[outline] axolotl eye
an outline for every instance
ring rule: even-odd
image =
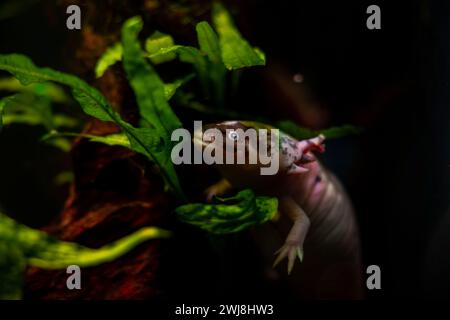
[[[239,134],[235,131],[230,131],[228,135],[228,137],[232,140],[237,141],[239,138]]]

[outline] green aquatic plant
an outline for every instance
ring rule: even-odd
[[[156,227],[146,227],[116,241],[97,249],[88,248],[72,242],[60,241],[41,231],[33,229],[18,223],[7,216],[0,213],[0,299],[18,299],[22,297],[23,276],[26,266],[33,266],[45,269],[65,269],[72,264],[81,267],[92,267],[112,261],[125,254],[140,244],[151,239],[164,238],[170,237],[170,232]]]
[[[226,198],[215,197],[212,204],[193,203],[180,206],[176,210],[178,218],[182,221],[196,226],[211,233],[222,234],[235,233],[266,222],[274,218],[277,212],[278,202],[277,198],[258,196],[250,189],[246,189],[239,192],[234,196]]]

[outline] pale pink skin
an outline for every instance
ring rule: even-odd
[[[274,266],[284,258],[288,258],[288,274],[292,271],[296,255],[303,259],[303,245],[307,242],[309,251],[306,255],[323,255],[328,257],[339,257],[338,260],[348,260],[357,265],[359,264],[359,239],[358,232],[351,203],[344,189],[336,177],[322,166],[311,150],[323,151],[323,144],[324,137],[320,136],[313,139],[298,141],[291,137],[285,136],[281,140],[281,149],[286,152],[280,152],[280,171],[274,176],[261,176],[259,165],[219,165],[218,167],[225,179],[207,189],[207,198],[227,192],[232,186],[239,189],[250,188],[262,195],[275,196],[279,199],[279,210],[281,214],[290,218],[293,222],[284,244],[278,251]]]

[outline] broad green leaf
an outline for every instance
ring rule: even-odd
[[[170,61],[176,58],[175,52],[171,51],[167,52],[167,48],[170,48],[174,46],[174,42],[172,37],[170,35],[162,33],[156,30],[145,42],[145,48],[152,63],[158,64]]]
[[[109,67],[122,60],[122,55],[123,49],[121,43],[115,43],[112,47],[108,48],[105,52],[100,58],[97,62],[95,69],[95,73],[97,78],[100,78]]]
[[[80,104],[84,112],[103,121],[112,121],[118,119],[118,115],[112,109],[102,94],[82,80],[72,75],[66,74],[47,68],[37,68],[29,58],[23,55],[15,54],[8,55],[0,55],[0,70],[4,70],[9,72],[15,76],[23,85],[28,85],[34,83],[40,83],[50,81],[66,85],[72,88],[74,96]]]
[[[275,198],[256,196],[252,190],[246,189],[232,197],[223,199],[219,198],[215,199],[217,203],[213,204],[202,204],[198,203],[182,205],[176,209],[177,216],[183,222],[194,225],[211,233],[222,234],[238,232],[259,224],[264,223],[272,219],[276,215],[279,201]]]
[[[212,17],[213,23],[219,35],[222,59],[223,62],[229,70],[261,65],[265,65],[265,57],[261,50],[252,48],[248,42],[243,38],[235,26],[229,13],[221,4],[215,3],[213,7],[213,15]]]
[[[82,89],[78,88],[73,88],[72,91],[73,96],[79,103],[85,113],[93,117],[106,122],[115,120],[116,116],[118,120],[118,115],[112,116],[114,112],[106,106],[110,106],[109,105],[105,98],[101,95],[95,97],[98,92],[94,92],[97,91],[91,87],[87,87]]]

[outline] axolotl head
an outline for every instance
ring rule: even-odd
[[[325,138],[323,135],[310,139],[299,141],[275,128],[261,123],[246,121],[227,121],[204,126],[202,130],[195,130],[194,135],[194,146],[202,150],[205,162],[216,165],[225,177],[231,180],[261,181],[263,176],[274,176],[300,174],[308,171],[309,164],[316,161],[313,151],[324,152],[323,142]]]

